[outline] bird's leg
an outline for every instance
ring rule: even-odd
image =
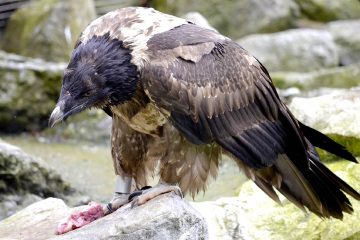
[[[132,203],[131,206],[134,207],[141,205],[154,198],[162,194],[168,193],[169,192],[173,192],[182,198],[183,198],[183,195],[181,190],[178,186],[165,183],[160,183],[153,187],[149,187],[147,186],[138,191],[136,191],[130,194],[129,199]]]
[[[111,213],[119,208],[129,202],[129,197],[131,189],[131,184],[132,178],[130,177],[117,175],[116,177],[116,181],[115,192],[113,197],[111,201],[103,207],[104,215],[110,214]]]

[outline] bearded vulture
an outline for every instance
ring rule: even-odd
[[[343,212],[350,213],[354,210],[344,192],[360,201],[360,194],[328,169],[320,160],[315,146],[354,162],[355,158],[343,147],[319,132],[299,122],[280,99],[265,67],[252,55],[232,40],[214,31],[196,25],[183,19],[162,13],[150,8],[130,7],[110,12],[92,22],[82,33],[74,49],[68,66],[64,73],[60,97],[49,121],[52,125],[88,108],[100,108],[112,117],[111,151],[117,180],[116,195],[104,210],[106,214],[131,200],[141,204],[161,193],[171,191],[194,194],[205,189],[210,176],[216,177],[221,155],[229,156],[250,179],[273,200],[280,202],[275,189],[301,209],[307,209],[321,217],[343,218]],[[155,171],[159,172],[160,184],[147,190],[139,190],[147,184],[147,180]],[[132,184],[138,190],[130,196]]]

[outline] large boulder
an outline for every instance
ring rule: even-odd
[[[302,90],[307,91],[315,89],[324,87],[329,88],[348,88],[355,87],[360,85],[360,63],[356,63],[348,66],[323,69],[318,70],[309,72],[275,72],[271,74],[272,79],[277,87],[282,88],[297,87]]]
[[[11,16],[4,34],[4,38],[2,44],[2,48],[6,51],[30,57],[35,57],[44,59],[48,61],[59,61],[68,60],[71,52],[77,39],[81,32],[96,16],[93,0],[41,0],[39,1],[30,1],[30,3],[20,8]]]
[[[54,107],[58,98],[61,85],[61,77],[66,65],[65,63],[54,63],[48,62],[38,59],[33,59],[7,53],[0,51],[0,132],[4,132],[11,133],[25,131],[37,131],[47,126],[48,118],[51,111]]]
[[[0,204],[1,208],[0,215],[0,219],[4,218],[12,214],[20,208],[20,207],[25,206],[42,198],[53,196],[62,197],[75,193],[74,189],[71,188],[69,184],[63,181],[59,174],[58,174],[47,166],[47,164],[40,159],[35,158],[27,154],[20,149],[4,142],[0,140]]]
[[[247,36],[237,41],[240,45],[260,60],[269,71],[295,71],[304,72],[337,66],[339,62],[338,50],[332,36],[329,32],[323,30],[307,29],[296,29],[294,30],[289,30],[277,33],[267,34],[256,34]]]
[[[299,6],[303,15],[304,15],[308,18],[313,20],[325,22],[333,20],[342,19],[349,19],[360,18],[360,5],[358,0],[346,0],[342,1],[336,0],[295,0]]]
[[[65,217],[74,211],[80,210],[81,208],[72,209],[66,206],[62,200],[52,198],[36,203],[21,211],[11,217],[0,222],[0,239],[4,238],[24,240],[32,240],[45,239],[62,240],[109,239],[113,240],[120,239],[182,239],[186,240],[199,239],[208,239],[208,234],[207,227],[204,219],[196,210],[178,196],[172,193],[159,196],[139,207],[131,208],[131,204],[127,204],[113,213],[97,220],[81,228],[59,236],[54,235],[58,223]]]
[[[191,11],[196,11],[202,14],[209,20],[210,24],[222,33],[235,39],[252,33],[265,32],[273,32],[287,29],[295,24],[295,20],[299,14],[299,10],[297,4],[292,0],[275,0],[271,1],[253,0],[232,1],[230,0],[202,0],[198,1],[186,0],[180,1],[153,1],[152,6],[159,10],[174,14],[178,16],[182,16]]]
[[[241,239],[261,240],[265,239],[270,240],[286,240],[290,239],[297,240],[305,239],[309,240],[322,239],[359,239],[360,235],[360,202],[350,198],[354,208],[353,215],[345,214],[343,221],[335,219],[322,219],[311,213],[305,213],[287,200],[281,197],[282,205],[276,203],[263,192],[253,182],[247,182],[242,187],[238,197],[221,198],[213,202],[207,202],[193,203],[193,206],[203,215],[207,222],[209,230],[209,239],[220,239],[224,240]],[[331,169],[343,179],[351,184],[355,189],[360,190],[359,175],[360,177],[360,166],[356,164],[343,161],[332,163],[328,165]]]
[[[360,62],[360,34],[358,34],[360,27],[360,20],[341,20],[337,21],[331,22],[326,25],[326,29],[331,33],[335,41],[339,48],[340,64],[344,65],[348,65],[353,63]],[[360,7],[360,2],[359,5]]]
[[[312,98],[294,98],[289,106],[295,117],[305,124],[318,130],[324,133],[343,145],[351,152],[357,156],[360,156],[360,91],[359,87],[354,89],[334,92],[334,93]]]

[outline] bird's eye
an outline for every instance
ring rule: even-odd
[[[91,95],[91,93],[92,92],[88,91],[84,93],[83,96],[87,97]]]

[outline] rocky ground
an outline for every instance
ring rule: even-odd
[[[72,206],[87,203],[86,193],[80,193],[81,185],[70,186],[70,182],[74,180],[73,171],[68,171],[68,176],[60,175],[44,162],[4,142],[0,142],[0,219],[13,215],[14,216],[0,222],[0,238],[25,239],[41,239],[53,237],[57,239],[80,239],[95,234],[106,234],[101,239],[134,239],[138,237],[155,238],[166,236],[185,239],[303,239],[360,239],[360,205],[353,200],[355,214],[344,216],[344,221],[320,219],[311,214],[305,214],[283,199],[283,206],[278,206],[250,183],[242,184],[242,177],[234,178],[236,168],[231,164],[219,172],[224,180],[211,191],[211,199],[230,193],[233,197],[191,204],[205,218],[208,228],[208,236],[202,218],[184,202],[171,196],[166,196],[155,200],[148,206],[131,211],[127,208],[121,209],[112,216],[96,222],[81,230],[59,237],[54,236],[52,230],[57,221],[73,210]],[[269,71],[281,96],[298,119],[306,124],[323,132],[345,146],[359,158],[360,154],[359,102],[360,90],[360,4],[358,0],[339,1],[335,0],[276,0],[272,1],[250,0],[234,1],[206,0],[195,1],[185,0],[181,1],[151,1],[150,5],[162,11],[181,16],[200,25],[212,28],[232,38],[261,61]],[[70,140],[74,143],[85,141],[106,145],[109,138],[111,119],[99,110],[81,114],[55,129],[47,129],[47,119],[58,97],[62,73],[75,40],[82,30],[98,13],[109,10],[114,6],[142,5],[147,1],[128,0],[112,5],[104,0],[83,0],[79,1],[39,0],[27,5],[11,17],[9,26],[0,39],[1,44],[0,59],[0,134],[26,132],[36,136],[39,141],[61,143]],[[341,161],[332,155],[320,151],[323,160],[339,175],[359,190],[358,178],[360,174],[358,165]],[[74,154],[73,164],[85,167],[89,158]],[[238,182],[238,186],[225,191],[223,183]],[[174,214],[165,204],[182,206]],[[13,138],[12,143],[18,145],[25,139],[21,136]],[[133,225],[122,225],[127,218],[135,218]],[[28,144],[28,150],[38,156],[37,149]],[[159,232],[147,227],[148,231],[140,231],[151,223]],[[159,217],[154,219],[144,213],[155,212]],[[14,215],[19,210],[39,200],[39,202]],[[67,207],[61,200],[47,197],[63,198],[71,207]],[[163,224],[173,227],[170,232]],[[96,169],[106,165],[97,163]],[[110,227],[104,232],[103,224]],[[58,159],[51,155],[56,165]],[[111,169],[111,160],[106,158],[108,162]],[[89,171],[85,178],[94,173]]]

